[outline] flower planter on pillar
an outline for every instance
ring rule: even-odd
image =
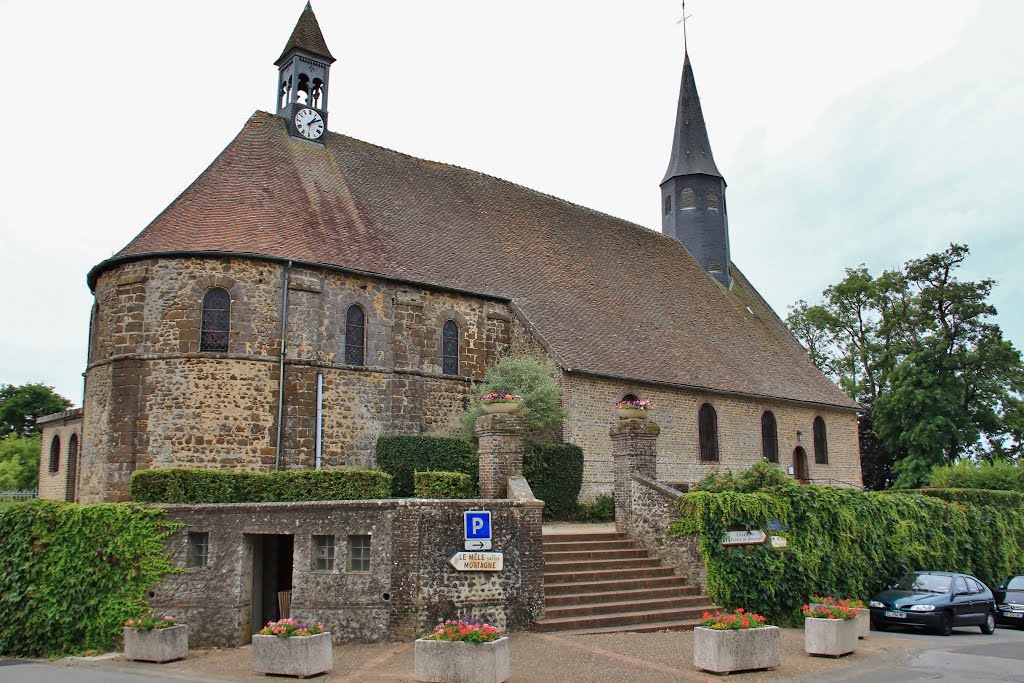
[[[123,633],[124,639],[124,651],[126,659],[160,663],[187,658],[188,649],[187,625],[181,624],[172,627],[147,630],[136,630],[130,627],[124,627]]]
[[[257,673],[292,676],[305,678],[333,670],[333,655],[330,631],[310,636],[295,636],[283,638],[275,635],[252,635],[252,666]]]
[[[415,641],[415,673],[417,682],[472,683],[503,683],[510,680],[510,646],[508,637],[503,637],[492,642],[478,643],[419,639]]]
[[[486,414],[513,414],[518,412],[521,408],[521,402],[515,401],[514,402],[492,403],[482,403],[482,406]]]
[[[647,419],[648,415],[646,410],[639,408],[627,408],[616,408],[615,411],[618,416],[623,419]]]
[[[805,650],[808,654],[838,657],[855,651],[857,644],[859,627],[854,620],[815,618],[808,617],[804,620],[805,634]]]
[[[775,626],[763,626],[756,628],[729,630],[721,630],[699,627],[694,628],[693,647],[694,666],[699,669],[716,673],[727,673],[750,670],[774,668],[780,666],[780,629]]]

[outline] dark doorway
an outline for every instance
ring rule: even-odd
[[[277,535],[261,534],[252,536],[252,633],[256,633],[270,621],[276,621],[289,615],[293,565],[294,537],[290,535]]]
[[[807,460],[807,455],[802,447],[797,447],[794,451],[793,456],[794,476],[800,484],[807,484],[809,480]]]

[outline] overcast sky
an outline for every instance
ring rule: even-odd
[[[1024,54],[1018,33],[1024,22],[1024,3],[1013,1],[886,0],[839,3],[816,0],[689,0],[689,48],[717,165],[727,179],[732,257],[781,316],[796,299],[814,300],[850,266],[864,262],[875,272],[961,241],[973,248],[966,277],[994,276],[998,322],[1018,347],[1024,342],[1021,224],[1024,217]],[[273,108],[277,58],[306,1],[182,0],[161,3],[0,0],[0,62],[7,71],[0,120],[0,301],[0,383],[46,382],[80,406],[91,296],[84,279],[89,269],[123,247],[212,161],[256,109]],[[659,184],[668,162],[682,59],[679,0],[518,0],[514,2],[317,0],[313,5],[332,53],[330,129],[405,153],[479,170],[659,230]]]

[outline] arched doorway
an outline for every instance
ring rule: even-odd
[[[809,479],[806,453],[803,448],[798,446],[794,451],[793,456],[793,470],[795,479],[801,484],[807,484]]]
[[[78,435],[73,433],[69,440],[68,447],[66,473],[66,494],[65,499],[69,502],[74,502],[76,493],[76,485],[78,454]]]

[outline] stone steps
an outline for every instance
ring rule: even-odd
[[[607,633],[623,631],[688,630],[696,625],[705,611],[716,609],[706,596],[701,595],[697,587],[687,585],[683,577],[674,576],[671,567],[662,566],[660,559],[652,557],[624,534],[613,532],[582,532],[545,535],[543,545],[545,556],[545,616],[533,622],[535,630],[543,632],[586,633]]]

